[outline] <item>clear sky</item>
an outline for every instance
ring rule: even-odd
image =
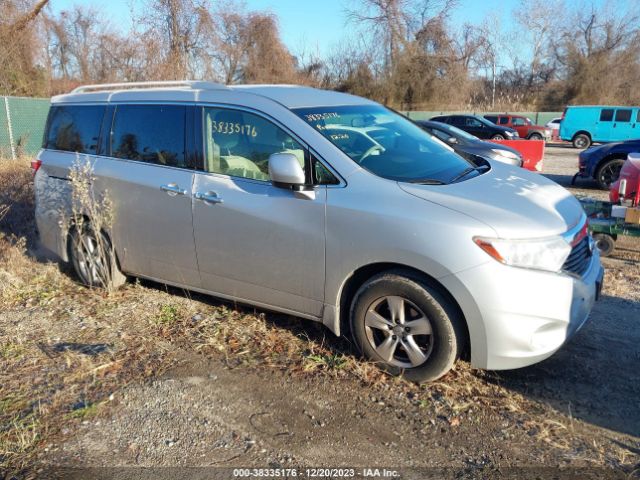
[[[279,16],[281,35],[285,43],[294,54],[304,51],[323,54],[349,36],[354,27],[347,23],[345,8],[356,5],[356,0],[246,0],[246,5],[249,10],[267,10]],[[91,0],[50,0],[51,7],[55,13],[69,8],[74,4],[85,4],[94,6],[116,25],[126,29],[129,25],[131,6],[138,13],[143,0],[109,0],[105,1]],[[501,12],[507,15],[516,2],[501,0],[461,0],[459,5],[452,13],[452,23],[456,26],[465,22],[480,24],[488,12]]]

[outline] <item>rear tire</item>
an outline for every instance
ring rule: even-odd
[[[574,136],[572,140],[573,147],[579,149],[585,149],[590,147],[591,143],[591,139],[588,134],[583,133],[579,133]]]
[[[594,241],[596,246],[600,252],[600,255],[604,257],[611,255],[615,248],[615,242],[614,238],[610,235],[602,233],[598,233],[593,235]]]
[[[70,232],[69,255],[71,262],[78,277],[83,284],[90,287],[104,288],[108,290],[115,290],[125,284],[127,279],[126,275],[120,270],[115,253],[107,236],[101,232],[98,237],[89,223],[84,222],[79,226],[74,226]]]
[[[384,370],[394,375],[402,375],[413,382],[426,382],[433,381],[443,376],[451,369],[463,350],[466,336],[462,321],[455,307],[436,289],[428,285],[410,272],[391,271],[376,275],[361,286],[355,295],[350,310],[351,331],[356,345],[367,358],[377,363]]]
[[[506,138],[502,135],[500,134],[496,134],[491,137],[492,140],[503,140]]]
[[[625,162],[625,159],[612,159],[604,162],[597,168],[596,179],[600,188],[608,191],[611,185],[617,180],[620,174],[620,171]]]

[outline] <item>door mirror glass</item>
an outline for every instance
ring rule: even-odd
[[[269,177],[274,185],[286,188],[289,187],[303,186],[305,183],[305,174],[296,155],[289,153],[275,153],[270,155],[268,163]]]

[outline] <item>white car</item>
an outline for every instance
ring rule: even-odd
[[[562,119],[561,117],[555,117],[545,124],[545,127],[551,130],[552,134],[551,136],[553,140],[558,140],[559,138],[559,133],[560,123]]]

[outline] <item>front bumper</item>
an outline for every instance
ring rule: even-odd
[[[585,273],[579,278],[570,274],[547,272],[506,266],[493,261],[456,274],[456,284],[463,286],[475,303],[475,316],[466,314],[468,323],[479,322],[469,328],[471,335],[471,361],[474,367],[489,369],[512,369],[531,365],[551,356],[573,335],[584,325],[600,292],[604,274],[599,255],[596,250]],[[475,334],[480,331],[484,331],[484,336]]]

